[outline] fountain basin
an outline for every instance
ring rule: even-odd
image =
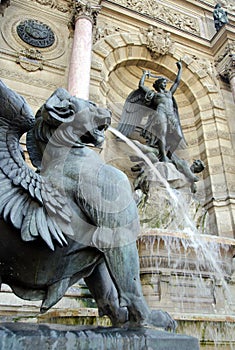
[[[153,309],[162,309],[170,313],[173,318],[177,320],[178,325],[177,332],[196,336],[200,341],[200,347],[207,349],[232,349],[235,344],[235,280],[233,262],[233,258],[235,251],[235,240],[233,239],[209,235],[200,235],[194,236],[185,232],[149,229],[142,231],[138,241],[138,246],[140,258],[140,271],[143,293],[149,306]],[[215,259],[214,263],[209,259]]]
[[[233,295],[235,296],[233,270],[233,258],[235,250],[235,240],[221,237],[206,235],[187,234],[186,232],[174,232],[163,230],[150,230],[143,231],[138,241],[138,245],[140,260],[140,271],[143,290],[146,299],[150,307],[154,309],[159,308],[172,313],[176,312],[189,314],[196,313],[200,310],[200,314],[230,314],[235,315],[235,305]]]

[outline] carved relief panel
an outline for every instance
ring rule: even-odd
[[[148,16],[152,18],[159,19],[164,22],[189,32],[200,35],[200,31],[198,19],[194,16],[185,13],[168,6],[164,3],[160,3],[155,0],[144,0],[140,1],[136,0],[117,0],[114,2],[131,9],[135,11]]]

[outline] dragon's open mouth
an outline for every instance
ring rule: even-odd
[[[105,132],[108,128],[111,123],[111,119],[110,117],[106,117],[102,119],[99,119],[96,127],[88,131],[83,135],[80,138],[81,142],[85,144],[91,144],[97,147],[99,147],[103,144],[105,137]]]

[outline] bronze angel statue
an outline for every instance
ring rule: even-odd
[[[186,143],[183,134],[181,126],[176,102],[173,96],[180,82],[182,71],[182,65],[181,61],[177,61],[178,73],[176,78],[168,92],[166,89],[166,85],[168,81],[165,77],[160,77],[154,82],[153,86],[154,90],[150,89],[144,85],[146,77],[155,77],[148,71],[143,70],[143,74],[140,80],[138,89],[130,93],[125,102],[121,118],[117,129],[126,136],[129,136],[135,129],[140,128],[141,130],[141,134],[146,140],[147,145],[158,149],[160,161],[167,162],[173,153],[178,148],[185,147]],[[147,122],[143,125],[143,120],[147,117]]]
[[[119,170],[103,162],[99,156],[92,148],[88,148],[87,143],[100,147],[104,139],[104,132],[111,122],[111,115],[109,110],[99,107],[92,102],[73,97],[63,88],[57,89],[47,100],[34,116],[25,99],[10,89],[0,81],[0,216],[1,233],[0,246],[0,283],[7,283],[16,295],[23,299],[34,300],[42,300],[41,312],[45,312],[62,298],[69,286],[83,278],[95,300],[101,315],[108,315],[115,326],[143,325],[153,325],[171,329],[175,327],[175,322],[165,311],[151,311],[148,307],[142,293],[139,275],[139,263],[136,239],[139,229],[138,212],[127,177]],[[19,141],[22,135],[27,132],[27,147],[34,169],[26,163]]]

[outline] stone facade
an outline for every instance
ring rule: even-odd
[[[172,81],[175,77],[177,60],[181,60],[183,64],[183,75],[176,95],[183,131],[188,145],[186,150],[179,151],[179,155],[190,163],[195,159],[201,159],[207,167],[200,177],[196,199],[207,214],[208,221],[205,233],[229,239],[229,263],[232,263],[233,247],[232,241],[235,233],[235,120],[235,6],[233,0],[219,1],[228,12],[229,23],[216,33],[213,21],[213,10],[217,0],[164,0],[155,1],[151,0],[102,0],[98,2],[94,0],[90,2],[93,8],[101,7],[93,23],[91,62],[88,91],[90,100],[111,109],[113,114],[113,127],[117,125],[125,99],[132,90],[136,89],[143,69],[147,69],[156,75],[163,75]],[[24,96],[35,112],[58,86],[68,88],[77,67],[70,71],[74,40],[74,0],[12,0],[0,3],[0,11],[3,15],[0,19],[1,32],[0,39],[0,78],[10,87]],[[159,271],[154,274],[146,269],[142,258],[143,287],[150,304],[161,299],[159,286],[163,289],[171,285],[173,296],[176,284],[180,285],[181,281],[172,279],[172,269],[163,270],[164,282],[159,276]],[[18,24],[30,20],[48,26],[56,38],[50,46],[33,46],[20,38],[17,32]],[[131,177],[128,150],[119,154],[112,135],[108,133],[106,145],[102,155],[108,162],[117,165]],[[219,297],[219,313],[223,309],[221,289],[215,281],[205,276],[207,295],[201,298],[201,308],[205,300],[208,307],[208,313],[212,313],[213,296],[216,290]],[[13,311],[17,317],[22,304],[5,288],[1,296],[1,312],[7,317]],[[56,318],[57,310],[64,310],[65,299],[71,310],[79,306],[81,311],[84,305],[73,300],[80,295],[76,288],[52,311],[52,317]],[[161,301],[162,307],[176,313],[182,313],[182,308],[175,309],[174,300],[169,298]],[[25,314],[37,312],[38,304],[32,303],[25,307]],[[83,86],[83,81],[77,81],[75,93],[80,94],[79,86]],[[97,313],[84,311],[85,318],[90,315],[95,318]],[[186,288],[194,290],[188,278]],[[85,306],[92,306],[92,302],[89,298]],[[193,312],[191,303],[186,312]],[[149,87],[154,82],[149,78]],[[151,283],[155,292],[151,294]],[[160,248],[164,245],[161,241]]]
[[[114,124],[118,121],[124,101],[129,92],[138,86],[138,82],[142,69],[149,69],[158,75],[164,75],[170,79],[174,79],[175,65],[176,61],[181,59],[183,63],[183,74],[180,89],[176,96],[179,108],[183,130],[188,144],[187,152],[181,156],[190,161],[196,158],[202,159],[206,165],[206,169],[203,175],[203,180],[198,193],[210,215],[209,232],[211,234],[233,237],[234,233],[234,173],[229,164],[233,164],[234,154],[234,132],[232,112],[234,105],[232,98],[232,73],[228,72],[231,82],[224,83],[221,76],[226,74],[221,62],[217,63],[218,57],[222,56],[221,51],[225,56],[222,61],[229,57],[228,48],[229,41],[234,39],[234,30],[231,24],[225,27],[216,35],[211,22],[213,7],[208,3],[205,7],[189,0],[187,12],[184,5],[179,2],[175,7],[174,2],[166,1],[162,3],[154,2],[155,6],[152,12],[148,8],[153,2],[145,1],[120,1],[114,2],[102,2],[103,7],[98,20],[98,26],[96,30],[96,38],[93,48],[90,97],[100,103],[106,104],[114,113]],[[187,20],[194,24],[189,28],[185,26]],[[109,18],[112,18],[112,25],[109,24]]]

